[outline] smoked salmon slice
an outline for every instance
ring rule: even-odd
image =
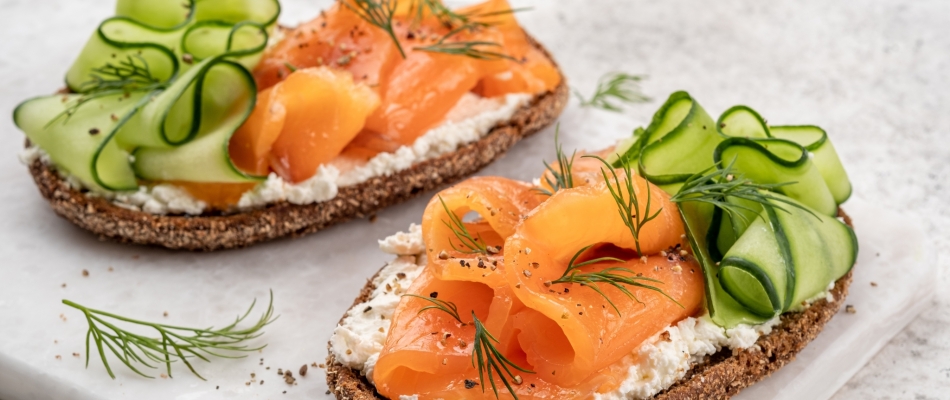
[[[491,382],[478,382],[478,370],[472,365],[471,350],[446,338],[458,338],[470,346],[475,335],[470,316],[472,311],[498,339],[496,347],[510,360],[533,371],[517,376],[521,384],[512,387],[519,399],[562,399],[585,398],[617,387],[627,370],[618,364],[644,341],[672,324],[701,310],[704,291],[702,271],[692,257],[678,253],[660,254],[661,250],[684,247],[683,228],[675,208],[664,191],[651,186],[651,211],[660,213],[639,232],[642,255],[637,253],[631,234],[617,214],[616,204],[602,178],[582,187],[561,190],[547,198],[526,184],[501,178],[473,178],[440,193],[430,202],[423,217],[423,234],[428,262],[423,277],[414,282],[409,292],[455,303],[464,325],[438,309],[418,313],[431,302],[407,296],[398,305],[385,346],[372,374],[379,393],[390,398],[415,394],[421,399],[453,398],[495,398],[490,386],[483,394],[481,386]],[[578,273],[608,272],[635,278],[657,288],[627,286],[633,298],[604,283],[597,286],[610,300],[580,283],[552,283],[562,276],[577,251],[594,244],[579,257],[579,262],[608,256],[627,261],[601,261],[578,268]],[[504,243],[496,254],[471,255],[452,230],[451,212],[471,237],[478,237],[486,247]],[[634,175],[636,193],[644,200],[648,183]],[[496,385],[502,398],[513,397],[496,376]],[[481,218],[466,222],[466,214],[477,212]]]
[[[249,119],[252,124],[245,124],[232,139],[229,149],[232,159],[238,167],[260,175],[264,164],[288,182],[299,182],[312,176],[319,166],[333,160],[362,129],[366,118],[379,104],[378,96],[365,85],[354,82],[350,73],[323,67],[296,70],[285,80],[265,91],[262,101],[257,104]]]

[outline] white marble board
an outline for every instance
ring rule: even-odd
[[[327,336],[366,279],[389,258],[376,249],[375,241],[418,220],[426,199],[418,199],[382,212],[374,224],[361,219],[299,240],[282,240],[249,249],[208,254],[182,253],[103,242],[54,216],[37,193],[15,153],[23,139],[8,119],[0,119],[0,176],[7,186],[0,196],[0,397],[6,400],[63,398],[84,399],[326,398],[323,376],[317,369],[290,388],[279,379],[275,370],[323,361]],[[854,179],[856,199],[846,207],[854,214],[863,249],[849,302],[859,313],[838,315],[801,358],[746,394],[745,398],[827,398],[927,304],[935,283],[935,263],[921,260],[923,236],[914,217],[898,217],[880,207],[869,189],[876,183],[862,170],[885,150],[862,140],[873,125],[851,119],[883,104],[882,94],[856,99],[839,90],[868,78],[858,66],[836,58],[835,51],[859,49],[860,30],[849,36],[840,22],[849,13],[813,1],[796,7],[784,1],[766,9],[754,2],[728,1],[708,10],[694,1],[607,3],[618,12],[593,12],[583,1],[515,1],[535,8],[522,16],[525,26],[552,49],[573,84],[588,92],[599,74],[616,69],[650,74],[644,88],[658,100],[616,114],[578,109],[573,101],[560,121],[566,147],[600,148],[623,136],[649,116],[670,90],[689,89],[714,116],[734,103],[748,103],[780,123],[815,123],[828,129]],[[83,369],[85,323],[79,314],[59,303],[64,298],[130,316],[187,325],[227,322],[256,298],[265,301],[268,289],[273,289],[279,317],[261,341],[269,347],[245,360],[219,360],[199,367],[207,382],[176,368],[174,379],[144,380],[120,368],[117,380],[109,379],[96,359]],[[110,12],[108,1],[0,1],[0,72],[0,109],[11,110],[19,100],[57,89],[65,69],[97,22]],[[528,179],[540,172],[540,159],[552,157],[553,128],[516,146],[507,157],[482,172]],[[327,2],[285,1],[284,21],[292,23],[309,18]],[[800,32],[789,27],[821,13],[828,22]],[[842,34],[840,41],[828,44],[823,38],[830,34]],[[678,10],[697,8],[705,12],[686,15]],[[254,386],[247,386],[252,371],[258,375]],[[894,269],[909,271],[895,278]],[[805,52],[811,62],[800,61]]]

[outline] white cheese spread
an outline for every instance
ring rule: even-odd
[[[421,253],[422,234],[418,225],[413,225],[408,232],[402,232],[380,241],[380,248],[384,251],[398,255],[396,259],[386,265],[373,280],[375,289],[367,300],[351,308],[342,321],[335,329],[330,339],[331,349],[340,363],[350,368],[358,370],[372,383],[372,372],[386,339],[392,317],[401,298],[411,284],[422,272],[426,263],[424,256],[399,254],[409,249],[419,250],[416,254]]]

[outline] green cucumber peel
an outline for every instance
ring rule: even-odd
[[[815,167],[808,152],[803,146],[788,140],[771,138],[755,139],[732,137],[724,140],[714,149],[713,158],[717,165],[721,165],[725,162],[733,165],[736,171],[754,182],[766,184],[775,184],[794,182],[780,187],[776,191],[791,197],[818,211],[827,215],[835,215],[838,206],[820,173]]]
[[[235,167],[228,154],[228,140],[250,114],[256,101],[256,85],[249,71],[260,59],[280,10],[277,0],[205,0],[188,2],[184,11],[181,2],[168,0],[144,2],[131,0],[118,0],[116,17],[109,18],[99,26],[66,76],[67,86],[77,94],[48,96],[25,101],[14,111],[14,121],[34,144],[43,149],[57,167],[74,176],[90,188],[111,191],[136,190],[139,178],[204,182],[256,182],[264,178],[243,173]]]
[[[673,93],[654,115],[651,122],[634,143],[614,164],[638,165],[641,175],[671,194],[675,193],[681,184],[695,174],[706,170],[714,164],[711,156],[714,148],[723,139],[716,134],[713,120],[699,104],[688,93],[682,91]]]
[[[845,275],[855,263],[858,249],[856,238],[852,229],[835,218],[818,213],[793,199],[776,193],[770,202],[731,248],[719,260],[714,254],[713,236],[718,223],[716,213],[721,211],[711,204],[698,202],[679,202],[681,215],[687,229],[687,235],[697,260],[703,267],[707,293],[707,309],[714,322],[727,328],[742,324],[755,324],[764,322],[784,312],[795,309],[803,302],[826,290],[828,284]],[[797,203],[793,208],[787,205]]]
[[[773,137],[789,140],[804,146],[811,154],[814,163],[836,201],[839,205],[847,201],[852,192],[852,187],[846,171],[835,149],[826,132],[821,127],[806,125],[799,126],[773,126],[769,128]]]

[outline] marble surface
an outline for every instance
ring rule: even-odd
[[[950,144],[945,139],[950,133],[950,36],[946,35],[946,16],[950,14],[950,3],[940,0],[895,1],[867,0],[849,2],[724,0],[713,3],[696,0],[650,1],[597,0],[515,1],[535,8],[519,16],[526,27],[552,50],[574,87],[587,92],[603,72],[618,70],[649,75],[643,86],[654,102],[628,107],[623,114],[607,118],[571,105],[564,117],[565,146],[598,147],[647,119],[670,91],[688,89],[713,115],[740,102],[757,108],[772,122],[818,124],[829,132],[855,186],[855,196],[924,221],[929,256],[924,262],[946,271],[950,249]],[[114,264],[116,273],[141,274],[130,278],[124,296],[104,306],[157,314],[168,304],[178,305],[183,318],[202,321],[200,313],[187,313],[187,297],[202,298],[202,289],[194,284],[177,297],[150,288],[151,283],[164,281],[176,269],[154,270],[155,259],[174,260],[184,272],[201,268],[198,256],[101,243],[52,215],[42,202],[15,156],[22,139],[9,119],[0,119],[0,177],[8,186],[0,195],[2,232],[35,236],[0,245],[0,285],[56,285],[68,281],[67,295],[80,295],[84,290],[78,273],[85,264],[99,277],[107,274],[106,267]],[[61,85],[61,76],[97,22],[109,13],[110,1],[0,0],[0,109],[10,111],[23,98],[53,91]],[[837,393],[833,399],[943,399],[950,384],[950,291],[942,289],[926,311],[895,337]],[[425,201],[417,200],[383,212],[375,225],[358,221],[302,240],[282,241],[256,248],[255,284],[220,289],[241,298],[266,295],[262,290],[292,276],[328,279],[356,291],[364,276],[343,271],[309,271],[305,267],[306,256],[324,248],[319,239],[329,235],[352,235],[358,244],[372,246],[372,241],[417,219]],[[538,171],[540,150],[552,148],[550,130],[523,143],[483,172],[528,179]],[[345,308],[345,299],[327,301],[312,293],[302,293],[280,311],[291,316],[307,307],[336,312]],[[286,0],[283,20],[290,24],[314,15],[327,1]],[[0,316],[28,306],[44,317],[66,311],[55,304],[30,304],[0,295]],[[51,273],[28,256],[34,251],[73,251],[70,262]],[[241,252],[227,252],[213,263],[215,273],[227,274],[227,262],[241,262]],[[315,337],[300,358],[319,358],[323,337]],[[381,257],[361,255],[356,244],[352,245],[353,258],[378,262]],[[2,281],[14,269],[27,279],[22,282]],[[940,289],[950,285],[950,274],[943,272],[937,282]],[[166,299],[144,307],[131,300]],[[58,336],[48,332],[31,332],[51,340]],[[286,268],[287,273],[269,274],[270,269]],[[44,356],[62,351],[46,346]],[[18,317],[3,324],[25,323]],[[145,261],[131,261],[139,254]]]

